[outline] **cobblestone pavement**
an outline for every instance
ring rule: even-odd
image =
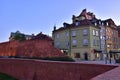
[[[102,74],[97,76],[90,80],[120,80],[120,67],[118,67],[116,68]]]
[[[120,66],[120,64],[114,62],[116,61],[112,60],[111,62],[111,64],[109,60],[107,60],[107,63],[105,60],[97,61],[86,61],[76,60],[76,63],[81,63],[94,64],[99,64],[112,65],[116,65]]]
[[[108,65],[112,65],[119,66],[111,70],[97,76],[91,79],[92,80],[120,80],[120,64],[114,62],[116,61],[112,60],[111,62],[111,64],[109,60],[108,59],[107,64],[105,60],[101,61],[84,61],[76,60],[76,63],[80,63],[93,64],[99,64]]]

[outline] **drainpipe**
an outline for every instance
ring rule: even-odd
[[[105,64],[107,64],[108,55],[107,52],[107,47],[106,36],[106,25],[105,27],[105,37],[104,35],[105,39],[105,54],[104,52],[105,56]]]
[[[71,31],[69,26],[69,54],[71,57]]]

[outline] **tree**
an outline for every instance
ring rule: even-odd
[[[17,40],[22,41],[26,40],[25,35],[23,34],[17,34],[14,36],[14,40]]]

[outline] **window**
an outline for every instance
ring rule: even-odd
[[[75,53],[75,58],[80,58],[80,53]]]
[[[99,34],[97,30],[96,32],[96,36],[99,36]]]
[[[82,16],[81,15],[80,20],[85,20],[85,18],[86,17]]]
[[[76,30],[72,31],[72,36],[76,36],[76,31],[74,31]]]
[[[60,42],[56,42],[55,45],[57,47],[61,46],[60,45]]]
[[[88,46],[88,39],[84,39],[83,41],[83,45],[86,46]]]
[[[110,46],[111,45],[107,45],[108,49]]]
[[[104,26],[104,22],[102,22],[102,26]]]
[[[107,27],[109,25],[107,21],[106,23]]]
[[[97,40],[95,38],[93,41],[93,45],[96,46],[97,46]]]
[[[69,42],[67,40],[66,42],[66,46],[69,46]]]
[[[79,22],[75,22],[75,26],[79,26]]]
[[[69,32],[66,32],[66,36],[68,37],[69,36]]]
[[[100,42],[101,41],[97,40],[97,46],[99,46]]]
[[[88,30],[84,29],[86,30],[83,30],[83,35],[88,35]]]
[[[101,25],[101,21],[99,21],[99,25]]]
[[[93,35],[95,35],[95,30],[93,30]]]
[[[76,46],[77,45],[77,41],[75,40],[72,41],[72,46]]]
[[[97,23],[95,21],[94,25],[97,26]]]
[[[103,39],[103,36],[101,34],[100,39]]]
[[[56,38],[59,38],[61,36],[58,34],[56,34]]]

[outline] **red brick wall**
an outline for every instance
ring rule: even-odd
[[[61,57],[66,56],[62,53],[60,53],[62,52],[53,46],[51,41],[47,40],[27,40],[25,41],[20,42],[18,41],[13,41],[2,43],[0,43],[0,56],[16,56],[14,55],[21,56],[35,56],[39,57],[37,56],[44,57],[56,57],[60,56],[58,57],[63,56]]]
[[[100,74],[116,67],[116,66],[103,65],[91,64],[83,64],[71,62],[58,62],[44,61],[40,60],[42,61],[36,60],[28,60],[12,59],[0,59],[0,72],[6,73],[20,80],[88,80]]]

